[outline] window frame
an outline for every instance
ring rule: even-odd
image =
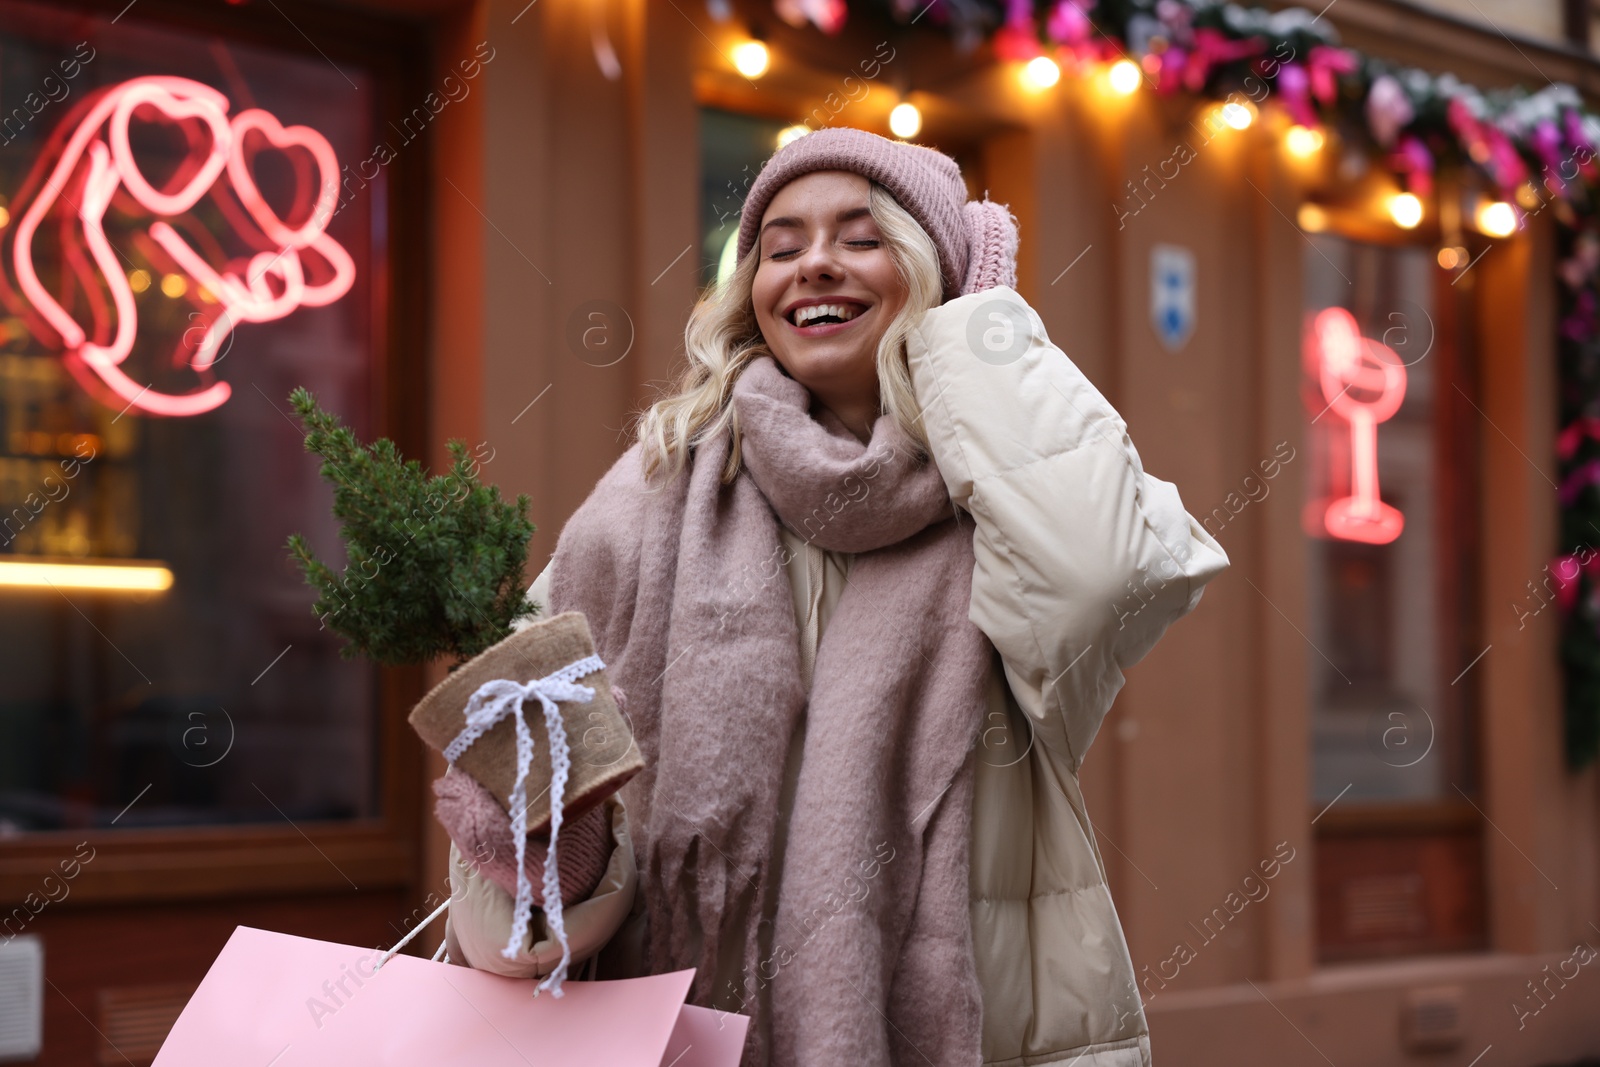
[[[21,901],[38,890],[38,878],[86,840],[95,853],[74,880],[71,899],[83,903],[155,901],[334,890],[407,887],[415,883],[421,857],[422,776],[425,757],[405,718],[425,690],[424,667],[377,667],[376,759],[378,816],[298,825],[288,822],[122,830],[103,828],[31,832],[0,841],[0,901]],[[426,456],[428,375],[430,196],[427,176],[431,147],[400,154],[385,167],[390,193],[386,207],[383,255],[389,290],[379,295],[371,322],[375,363],[369,396],[375,436],[390,437],[406,456]],[[375,123],[378,128],[403,113],[403,101],[422,99],[432,58],[424,25],[370,12],[334,9],[281,0],[270,7],[204,5],[197,0],[142,0],[135,14],[140,21],[302,55],[357,64],[373,75],[376,90]],[[127,0],[70,0],[70,7],[88,16],[119,17]]]
[[[1431,955],[1489,951],[1493,934],[1486,818],[1478,802],[1486,763],[1481,684],[1476,678],[1458,695],[1457,726],[1443,743],[1472,746],[1460,761],[1465,781],[1452,783],[1465,791],[1417,801],[1309,800],[1315,873],[1309,890],[1313,917],[1309,933],[1312,955],[1318,965],[1383,962]],[[1485,632],[1479,614],[1483,570],[1482,539],[1477,524],[1482,498],[1482,430],[1476,424],[1480,374],[1476,330],[1480,308],[1474,286],[1456,287],[1445,268],[1431,268],[1437,348],[1445,366],[1439,370],[1432,439],[1439,450],[1441,481],[1434,489],[1439,512],[1433,549],[1438,560],[1439,596],[1433,607],[1436,622],[1443,621],[1438,650],[1441,672],[1449,675],[1448,664],[1465,665],[1477,652],[1470,646]],[[1325,842],[1388,842],[1402,838],[1438,841],[1470,837],[1475,853],[1471,884],[1460,887],[1476,913],[1476,928],[1457,937],[1357,943],[1325,939]],[[1336,209],[1329,212],[1326,234],[1354,243],[1389,248],[1438,245],[1438,234],[1426,231],[1397,238],[1362,217]],[[1488,240],[1464,233],[1473,260],[1487,248]],[[1308,769],[1315,761],[1315,733],[1308,730],[1305,740]],[[1449,401],[1458,389],[1471,406]],[[1454,195],[1454,187],[1446,183],[1439,196]]]

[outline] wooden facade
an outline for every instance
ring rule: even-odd
[[[1025,94],[1010,70],[957,53],[943,36],[857,16],[838,39],[783,26],[767,3],[743,0],[729,23],[713,22],[703,4],[652,0],[373,1],[399,58],[428,57],[396,79],[398,112],[483,40],[497,50],[474,92],[440,120],[396,215],[398,302],[387,427],[436,464],[449,437],[493,445],[495,483],[534,502],[530,576],[546,563],[562,524],[626,445],[631,416],[676,371],[686,314],[699,287],[700,113],[706,107],[795,123],[824,109],[838,122],[880,131],[902,95],[923,110],[922,140],[958,155],[974,188],[1010,205],[1023,226],[1019,286],[1052,335],[1123,414],[1147,470],[1177,485],[1191,514],[1208,515],[1283,441],[1302,442],[1303,233],[1297,211],[1318,185],[1269,121],[1210,140],[1158,187],[1149,171],[1197,133],[1199,101],[1118,95],[1069,75],[1050,93]],[[1458,286],[1444,279],[1442,342],[1465,385],[1447,428],[1472,470],[1471,523],[1448,550],[1469,563],[1449,613],[1463,625],[1448,654],[1454,676],[1474,653],[1473,780],[1423,811],[1312,803],[1306,536],[1300,523],[1306,464],[1286,463],[1267,494],[1218,533],[1234,565],[1134,670],[1086,761],[1083,783],[1136,967],[1165,977],[1146,986],[1156,1058],[1168,1067],[1253,1063],[1413,1063],[1407,1036],[1418,991],[1441,990],[1461,1019],[1450,1062],[1552,1063],[1600,1053],[1599,978],[1585,974],[1521,1030],[1513,1005],[1543,968],[1600,937],[1600,777],[1563,769],[1554,612],[1521,627],[1513,607],[1555,546],[1554,238],[1547,219],[1492,247]],[[71,898],[34,922],[46,945],[46,1063],[118,1062],[102,1046],[119,1004],[178,1003],[236,923],[373,945],[392,942],[444,882],[446,841],[428,813],[439,760],[420,755],[402,720],[424,677],[394,671],[384,712],[385,818],[298,834],[265,829],[102,833]],[[1352,46],[1489,85],[1568,80],[1593,97],[1600,71],[1590,58],[1378,0],[1341,0],[1326,13]],[[1192,249],[1197,271],[1194,335],[1177,353],[1165,350],[1149,325],[1150,252],[1157,243]],[[1381,910],[1415,878],[1427,886],[1427,937],[1388,936],[1384,952],[1364,952],[1341,906]],[[627,356],[602,367],[572,346],[571,316],[594,300],[621,309]],[[0,898],[26,894],[64,841],[0,840]],[[1203,922],[1283,842],[1294,850],[1265,895],[1222,926]],[[726,53],[754,19],[764,26],[775,64],[754,82],[733,72]],[[363,16],[281,4],[319,42],[360,35]],[[837,111],[828,98],[886,40],[896,52],[862,98]],[[248,5],[205,16],[224,28],[237,11],[264,34],[273,9]],[[1400,239],[1352,205],[1346,232]],[[594,55],[598,25],[614,47],[620,73],[609,78]],[[1197,947],[1172,977],[1175,942]]]

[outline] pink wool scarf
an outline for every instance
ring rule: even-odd
[[[971,527],[956,513],[935,463],[917,457],[912,443],[889,416],[879,416],[865,445],[825,408],[812,413],[809,392],[764,354],[744,368],[732,391],[744,462],[733,483],[719,480],[732,442],[726,436],[699,444],[690,466],[658,492],[644,485],[639,444],[622,456],[564,527],[550,572],[552,611],[584,611],[614,683],[622,685],[647,768],[625,787],[646,914],[645,965],[650,973],[696,967],[693,1004],[752,1013],[746,1067],[892,1064],[973,1067],[981,1062],[981,1008],[968,913],[968,862],[974,751],[993,649],[968,617],[974,556]],[[784,575],[779,521],[823,548],[854,554],[847,583],[817,651],[810,693],[803,686],[793,599]],[[780,811],[787,751],[803,716],[806,730],[792,805]],[[712,989],[713,975],[730,947],[742,947],[744,989]]]

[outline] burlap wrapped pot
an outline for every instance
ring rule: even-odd
[[[463,730],[468,700],[486,682],[503,678],[522,684],[546,676],[595,652],[585,615],[569,611],[525,627],[454,670],[416,705],[408,721],[427,744],[442,753]],[[643,768],[643,761],[628,724],[614,700],[605,670],[598,670],[575,680],[595,690],[592,702],[558,702],[570,749],[570,772],[564,792],[563,822],[574,820],[596,806]],[[485,787],[508,812],[516,777],[516,728],[511,718],[502,719],[461,753],[455,766]],[[550,826],[550,750],[539,699],[530,697],[522,710],[536,740],[526,788],[528,832],[547,833]]]

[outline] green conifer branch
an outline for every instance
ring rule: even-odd
[[[510,635],[513,622],[540,610],[525,599],[524,568],[528,541],[536,527],[528,520],[529,497],[519,494],[514,505],[503,500],[497,487],[481,484],[464,442],[452,439],[447,445],[452,461],[446,474],[431,477],[416,460],[403,460],[393,442],[385,438],[365,446],[333,415],[322,410],[303,386],[288,398],[307,431],[305,449],[323,458],[319,473],[334,486],[333,516],[340,522],[348,563],[339,575],[315,557],[301,534],[291,535],[286,545],[317,596],[312,612],[349,642],[340,652],[345,659],[360,655],[388,665],[413,664],[452,655],[459,665]]]

